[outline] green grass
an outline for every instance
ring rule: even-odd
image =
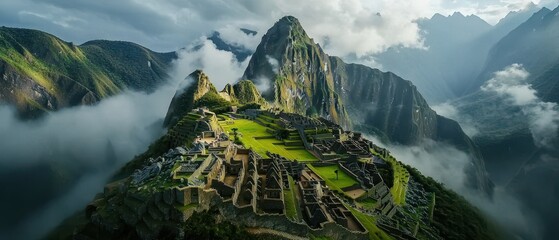
[[[347,205],[344,204],[361,223],[369,233],[369,237],[370,239],[381,240],[393,239],[386,233],[382,230],[376,226],[376,221],[374,217],[367,215],[356,210]]]
[[[392,156],[390,155],[383,159],[392,167],[393,173],[393,185],[390,190],[396,204],[401,205],[405,204],[405,196],[409,180],[409,173],[403,165]],[[372,153],[377,156],[382,158],[381,155],[372,150]]]
[[[269,117],[265,117],[262,115],[261,115],[256,118],[268,127],[277,130],[282,129],[278,124],[274,123],[274,120]]]
[[[217,115],[217,116],[220,121],[226,121],[231,119],[230,117],[224,114],[221,114]]]
[[[396,204],[401,205],[405,203],[405,196],[407,189],[409,178],[409,173],[400,162],[396,161],[393,157],[389,156],[386,160],[389,162],[393,169],[394,175],[393,173],[394,180],[393,187],[390,189],[393,196]]]
[[[355,179],[348,175],[340,169],[338,165],[333,165],[331,166],[326,166],[322,167],[314,166],[309,166],[312,170],[325,180],[328,186],[339,191],[344,192],[340,189],[351,186],[358,183]],[[335,170],[338,170],[338,179],[336,179],[336,175]]]
[[[275,123],[276,118],[271,117],[263,114],[262,114],[257,117],[265,120],[271,123]]]
[[[356,202],[356,204],[365,209],[369,209],[370,210],[375,209],[377,205],[377,201],[374,199],[370,198],[367,198],[360,200]]]
[[[286,212],[286,216],[291,219],[298,221],[300,220],[299,211],[298,213],[297,206],[297,202],[294,191],[295,189],[295,185],[293,180],[291,176],[288,176],[288,180],[290,185],[290,190],[284,189],[284,200]]]
[[[257,153],[266,158],[266,150],[275,153],[292,160],[305,161],[315,161],[318,159],[305,149],[300,149],[288,150],[282,142],[274,138],[270,139],[256,139],[253,137],[274,136],[266,131],[266,127],[259,124],[253,121],[245,119],[236,119],[233,124],[228,124],[221,122],[220,124],[223,129],[231,134],[231,138],[233,138],[232,132],[233,134],[232,128],[237,128],[240,135],[240,139],[244,146],[248,148],[251,148]],[[276,145],[273,143],[280,143],[280,145]]]

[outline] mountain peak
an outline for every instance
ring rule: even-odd
[[[276,35],[271,33],[277,33],[284,34],[277,37],[291,38],[293,40],[302,40],[306,41],[310,39],[303,28],[298,19],[292,16],[285,16],[277,21],[268,31],[266,35]]]
[[[535,15],[542,14],[546,14],[552,12],[552,10],[546,7],[542,7],[540,10],[535,13]]]
[[[217,91],[213,85],[210,81],[207,75],[201,70],[197,69],[186,77],[184,81],[180,84],[172,100],[170,105],[166,116],[164,122],[164,126],[167,127],[173,126],[175,124],[187,113],[193,108],[194,102],[200,99],[209,92],[213,92],[217,94]]]
[[[465,17],[462,13],[457,11],[458,12],[454,12],[452,16],[453,17],[457,17],[464,18]]]
[[[300,25],[300,24],[299,20],[295,17],[293,16],[287,15],[278,20],[279,21],[275,24],[281,24],[296,25]]]
[[[300,50],[312,47],[317,46],[307,34],[301,25],[298,19],[292,16],[285,16],[277,21],[266,33],[263,37],[252,57],[247,68],[244,73],[243,78],[252,80],[256,85],[260,86],[264,85],[268,86],[267,90],[262,91],[263,96],[269,100],[272,100],[274,96],[272,85],[276,76],[281,71],[278,67],[284,65],[287,61],[291,62],[295,54]]]

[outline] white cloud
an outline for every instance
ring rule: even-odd
[[[416,168],[423,174],[432,178],[463,196],[470,202],[479,208],[486,214],[492,218],[504,228],[517,235],[531,237],[528,239],[536,239],[540,232],[536,217],[530,213],[522,203],[504,189],[498,186],[491,197],[469,187],[467,183],[468,178],[467,174],[473,163],[471,158],[465,153],[448,144],[434,141],[426,138],[421,144],[413,146],[406,146],[383,143],[374,137],[366,137],[372,139],[374,143],[389,150],[392,155],[398,160],[406,164]]]
[[[171,100],[180,83],[182,87],[189,82],[184,80],[186,76],[198,68],[204,69],[213,81],[218,80],[222,86],[226,82],[232,82],[236,80],[233,76],[240,76],[244,67],[234,59],[231,53],[217,50],[211,42],[205,41],[203,46],[197,51],[182,51],[177,60],[173,62],[170,81],[152,93],[128,92],[106,99],[93,106],[82,106],[64,109],[50,114],[39,121],[23,122],[16,118],[15,110],[7,106],[0,106],[0,166],[3,174],[20,171],[28,167],[45,163],[70,167],[61,169],[62,173],[72,170],[79,171],[76,179],[69,179],[73,184],[63,185],[68,188],[62,195],[36,200],[46,203],[41,209],[34,211],[31,216],[22,216],[23,221],[19,225],[9,229],[1,228],[0,239],[35,239],[42,236],[68,216],[86,205],[102,188],[110,176],[124,164],[138,154],[145,151],[149,145],[164,132],[162,124]],[[107,152],[111,144],[117,159],[115,163],[110,163]],[[11,204],[18,204],[19,191],[11,199]],[[36,189],[21,189],[20,191],[34,191],[41,192]],[[51,170],[46,169],[44,174],[48,175]],[[9,217],[4,214],[1,218]]]
[[[163,133],[162,121],[177,85],[173,84],[160,88],[152,94],[129,92],[106,99],[94,106],[84,106],[65,109],[49,114],[39,121],[31,122],[22,122],[15,118],[15,110],[5,106],[0,106],[0,166],[3,174],[13,175],[32,166],[48,166],[37,176],[13,176],[17,179],[44,180],[46,183],[38,183],[25,187],[15,187],[10,190],[1,189],[2,201],[12,207],[20,208],[20,204],[29,203],[35,210],[17,215],[21,222],[13,222],[14,226],[7,228],[3,225],[0,231],[0,239],[38,239],[68,216],[83,208],[103,186],[111,175],[125,163],[144,150],[159,136]],[[42,186],[48,189],[65,188],[58,193],[43,193]],[[26,192],[36,192],[33,199],[22,199]],[[4,212],[1,217],[3,222],[12,215]],[[56,179],[61,182],[59,186],[51,186]],[[112,159],[111,148],[115,152]],[[6,191],[14,195],[6,196]],[[71,175],[65,171],[72,171]]]
[[[261,34],[263,33],[258,33],[254,35],[247,34],[240,30],[241,27],[250,30],[256,28],[252,24],[250,25],[226,25],[215,30],[220,33],[221,40],[222,39],[233,46],[237,46],[254,51],[259,43],[261,39]]]
[[[202,38],[200,47],[195,50],[183,50],[179,51],[179,59],[175,62],[176,66],[175,71],[173,75],[179,78],[187,76],[195,70],[200,69],[205,72],[218,91],[222,90],[227,83],[233,83],[239,80],[242,76],[250,58],[245,59],[243,62],[238,62],[234,55],[230,52],[216,49],[216,46],[210,41]]]
[[[383,147],[386,147],[396,159],[417,168],[421,173],[432,177],[439,182],[443,183],[449,188],[459,192],[464,192],[467,178],[466,173],[466,169],[472,165],[472,161],[468,155],[461,151],[450,145],[428,139],[424,139],[420,145],[413,146],[395,145],[387,145]],[[376,144],[381,143],[377,140],[374,140]]]
[[[278,74],[279,70],[279,64],[278,60],[268,55],[266,55],[266,58],[268,62],[272,68],[273,72],[277,74]]]
[[[544,102],[536,96],[536,90],[526,81],[530,73],[526,71],[521,64],[513,64],[500,71],[495,72],[493,78],[489,80],[481,87],[482,91],[493,92],[504,98],[509,104],[520,107],[529,120],[529,127],[536,145],[540,147],[545,147],[552,148],[556,140],[559,129],[559,108],[556,103],[548,102]]]
[[[0,22],[9,26],[35,28],[53,33],[68,41],[81,42],[96,39],[123,40],[136,42],[158,51],[174,51],[215,30],[219,30],[226,41],[251,49],[255,48],[261,37],[274,22],[286,15],[292,15],[299,18],[311,37],[321,44],[328,53],[342,57],[355,56],[364,62],[371,53],[378,53],[391,46],[424,47],[418,27],[414,20],[421,17],[429,17],[436,13],[448,14],[458,10],[468,14],[479,14],[486,18],[499,19],[509,11],[521,9],[528,0],[486,1],[401,0],[341,0],[323,1],[317,0],[301,1],[297,0],[271,1],[249,0],[233,1],[210,0],[201,2],[197,1],[164,1],[148,0],[144,1],[130,0],[103,2],[80,0],[73,1],[53,0],[48,2],[35,0],[6,0],[0,3]],[[257,30],[259,34],[253,38],[235,30],[242,27]],[[493,8],[502,10],[496,12]]]
[[[439,115],[452,119],[458,122],[466,134],[470,137],[474,137],[480,133],[476,124],[474,120],[471,116],[464,114],[460,113],[455,106],[448,102],[446,102],[430,107]]]

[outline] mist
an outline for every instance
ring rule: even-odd
[[[184,78],[197,69],[203,69],[219,90],[226,84],[236,82],[248,63],[248,59],[241,63],[229,52],[217,50],[214,44],[204,39],[200,48],[180,51],[169,72],[171,78],[151,94],[128,91],[106,99],[93,106],[80,106],[61,110],[47,114],[44,118],[38,120],[23,122],[17,119],[15,109],[5,105],[0,106],[0,179],[5,186],[0,190],[0,239],[37,239],[42,237],[68,217],[85,207],[103,188],[113,173],[135,156],[145,151],[152,142],[165,133],[162,124],[172,98],[179,87],[183,88],[191,82]]]
[[[473,189],[467,185],[467,169],[473,164],[473,160],[465,153],[448,144],[431,140],[432,139],[424,139],[419,145],[411,146],[407,146],[387,143],[381,141],[375,137],[368,136],[367,138],[372,139],[374,143],[389,150],[392,155],[398,160],[406,164],[416,168],[423,174],[431,177],[448,188],[463,196],[471,203],[480,209],[502,227],[519,239],[540,239],[541,230],[538,226],[539,219],[529,210],[515,197],[500,186],[496,186],[494,194],[490,197],[478,191]]]
[[[531,74],[520,64],[515,63],[504,68],[503,70],[495,72],[493,77],[484,84],[481,88],[482,91],[495,93],[503,99],[508,104],[519,107],[523,113],[528,119],[528,125],[536,146],[550,149],[554,149],[559,131],[559,107],[556,103],[543,101],[538,97],[535,89],[526,81]]]
[[[186,76],[197,69],[202,69],[207,75],[218,91],[222,90],[226,84],[232,84],[238,81],[242,76],[251,58],[249,57],[240,63],[232,52],[217,49],[214,43],[204,37],[194,47],[180,50],[178,53],[180,60],[176,62],[176,71],[175,75],[180,76]]]
[[[431,107],[437,114],[459,122],[460,125],[465,133],[471,138],[472,138],[480,134],[480,131],[476,123],[472,117],[466,114],[462,114],[454,105],[449,102],[445,102],[440,104]]]
[[[164,133],[161,122],[175,89],[175,84],[167,84],[151,94],[128,92],[106,99],[94,106],[83,106],[65,109],[49,114],[42,119],[32,122],[22,122],[17,119],[14,109],[4,105],[0,109],[0,151],[2,155],[0,162],[2,179],[13,178],[10,190],[3,189],[1,194],[3,213],[1,217],[6,229],[0,229],[0,239],[35,239],[40,237],[62,220],[87,204],[102,187],[112,173],[126,162],[145,150],[152,141]],[[34,206],[22,213],[13,209],[27,208],[27,204]],[[40,195],[42,188],[52,190]],[[28,193],[37,191],[37,196]],[[25,174],[17,175],[23,171]]]

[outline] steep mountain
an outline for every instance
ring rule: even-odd
[[[460,113],[476,117],[472,120],[481,134],[476,137],[475,141],[480,145],[490,161],[488,165],[491,173],[501,175],[503,182],[507,182],[514,176],[521,165],[530,157],[525,154],[533,152],[537,149],[529,130],[528,118],[519,107],[513,106],[494,94],[481,91],[480,86],[493,77],[493,73],[515,63],[521,64],[530,74],[525,81],[532,86],[538,96],[545,102],[552,102],[559,103],[559,98],[557,92],[559,85],[556,77],[559,72],[559,53],[556,39],[559,39],[559,25],[558,8],[552,11],[547,8],[543,8],[522,24],[512,31],[495,45],[492,49],[485,68],[471,88],[473,92],[452,102]],[[509,171],[503,171],[501,166],[503,162],[508,162]],[[509,148],[511,142],[524,147]],[[508,152],[508,154],[494,154],[496,150],[501,153]]]
[[[20,115],[25,118],[35,118],[47,112],[57,110],[62,108],[84,104],[92,104],[106,97],[114,95],[126,89],[142,91],[151,91],[168,77],[166,71],[171,61],[176,57],[175,53],[156,53],[134,43],[109,41],[91,41],[79,46],[64,41],[52,35],[39,31],[33,30],[2,27],[0,31],[0,102],[16,105]]]
[[[554,239],[559,234],[559,230],[556,224],[559,219],[559,210],[556,206],[559,201],[559,150],[536,149],[530,156],[526,157],[526,161],[509,183],[509,187],[516,195],[523,202],[533,210],[537,215],[542,224],[541,231],[541,239]]]
[[[537,5],[533,3],[531,3],[523,9],[516,11],[511,11],[494,26],[492,30],[491,29],[492,34],[488,34],[487,38],[488,37],[492,38],[491,42],[494,44],[513,30],[529,19],[535,13],[543,9]]]
[[[252,57],[242,79],[251,79],[261,90],[264,98],[287,111],[313,115],[320,115],[346,126],[350,124],[349,118],[339,95],[335,92],[333,76],[329,70],[329,56],[324,53],[321,48],[308,37],[296,18],[292,17],[285,17],[280,20],[265,34]]]
[[[559,103],[559,82],[557,77],[559,73],[559,54],[557,38],[559,40],[559,8],[552,10],[543,8],[495,44],[489,53],[487,62],[482,72],[467,90],[469,94],[454,101],[453,104],[462,115],[472,116],[471,120],[480,133],[473,140],[479,145],[486,160],[487,169],[491,177],[500,185],[507,186],[511,191],[516,193],[519,199],[539,217],[542,223],[543,239],[554,239],[559,233],[553,224],[559,219],[559,214],[554,207],[558,197],[556,193],[559,185],[559,174],[557,160],[559,156],[559,140],[544,146],[538,145],[530,126],[536,120],[554,118],[547,115],[533,116],[525,111],[493,93],[481,91],[480,86],[493,77],[493,73],[515,63],[521,64],[530,74],[525,81],[523,87],[530,85],[538,97],[549,106]],[[558,112],[557,106],[549,111]],[[554,135],[553,131],[547,134]],[[555,136],[559,135],[558,131]]]
[[[300,237],[307,238],[324,237],[336,239],[443,239],[499,239],[503,236],[499,229],[478,210],[457,194],[430,178],[424,176],[415,169],[399,162],[384,149],[374,146],[376,155],[390,163],[381,169],[405,172],[409,180],[404,183],[391,182],[386,188],[402,184],[406,192],[405,204],[392,206],[392,190],[385,189],[379,197],[389,201],[388,208],[354,207],[363,200],[348,198],[348,192],[339,188],[332,179],[322,180],[331,171],[321,172],[322,166],[337,167],[330,163],[315,159],[300,165],[283,158],[281,164],[277,160],[282,155],[270,155],[260,158],[254,151],[275,151],[248,139],[253,138],[269,139],[268,144],[277,144],[278,139],[262,136],[262,131],[249,131],[272,125],[264,120],[287,122],[305,117],[259,110],[258,120],[248,120],[243,114],[229,113],[217,115],[206,111],[191,111],[193,106],[207,106],[199,102],[207,96],[217,93],[204,73],[198,70],[188,76],[183,85],[179,87],[167,115],[180,119],[174,124],[168,126],[168,133],[150,146],[148,150],[128,163],[82,211],[66,220],[47,237],[51,239],[191,239],[265,239],[278,237],[289,239]],[[236,124],[243,125],[241,146],[231,144],[228,138],[220,136],[212,139],[212,144],[195,143],[196,137],[207,131],[226,134]],[[249,80],[225,88],[224,93],[232,94],[233,89],[251,94],[247,89],[257,91]],[[310,176],[321,183],[314,185],[321,190],[306,187]],[[312,206],[319,204],[323,210],[313,210],[319,217],[308,215]],[[290,147],[283,152],[308,150]],[[304,189],[304,198],[293,191]],[[377,184],[385,184],[377,172]],[[354,184],[350,191],[360,188],[359,184]],[[182,105],[180,114],[176,108],[178,103]],[[355,141],[366,142],[367,140],[354,138]],[[396,176],[382,174],[388,179]],[[319,216],[333,216],[329,220]],[[392,215],[385,209],[394,209]],[[296,131],[289,138],[298,136]],[[272,180],[280,185],[271,185]],[[324,121],[315,118],[316,123]],[[321,201],[316,201],[319,193]],[[231,138],[237,134],[229,133]],[[269,128],[265,132],[275,131]],[[287,171],[287,164],[292,167]],[[321,223],[315,226],[314,221]],[[348,131],[344,134],[354,134]],[[272,194],[279,191],[279,195]]]
[[[286,111],[310,115],[319,115],[345,126],[352,126],[367,133],[375,133],[393,142],[405,144],[417,144],[426,138],[449,143],[469,154],[475,161],[471,170],[472,185],[487,191],[492,187],[486,175],[482,156],[477,148],[455,121],[439,116],[432,110],[414,85],[392,73],[387,73],[358,64],[346,64],[340,58],[328,56],[307,35],[295,17],[284,17],[277,22],[263,37],[246,70],[243,78],[253,80],[257,86],[265,86],[267,90],[262,93],[265,99]]]
[[[426,49],[415,49],[400,47],[394,47],[375,56],[376,61],[381,65],[383,70],[391,71],[407,79],[411,79],[425,97],[430,103],[437,103],[456,98],[464,94],[464,88],[469,87],[469,83],[478,76],[485,63],[490,48],[508,33],[530,17],[539,8],[533,4],[518,12],[511,12],[493,27],[475,15],[465,16],[458,12],[446,17],[438,13],[429,19],[419,19],[417,23],[421,31]]]
[[[559,76],[559,61],[551,67],[546,70],[542,73],[537,76],[532,82],[532,86],[538,91],[538,95],[543,101],[559,103],[559,94],[557,94],[559,91],[559,82],[556,77]]]
[[[559,51],[556,40],[559,38],[559,16],[558,18],[559,7],[552,11],[546,8],[542,8],[541,10],[535,13],[527,20],[504,37],[492,47],[488,55],[486,63],[483,69],[475,81],[471,81],[466,93],[473,92],[479,89],[481,85],[490,78],[492,73],[501,69],[514,63],[522,64],[527,71],[531,73],[531,80],[536,78],[551,68],[559,63]]]

